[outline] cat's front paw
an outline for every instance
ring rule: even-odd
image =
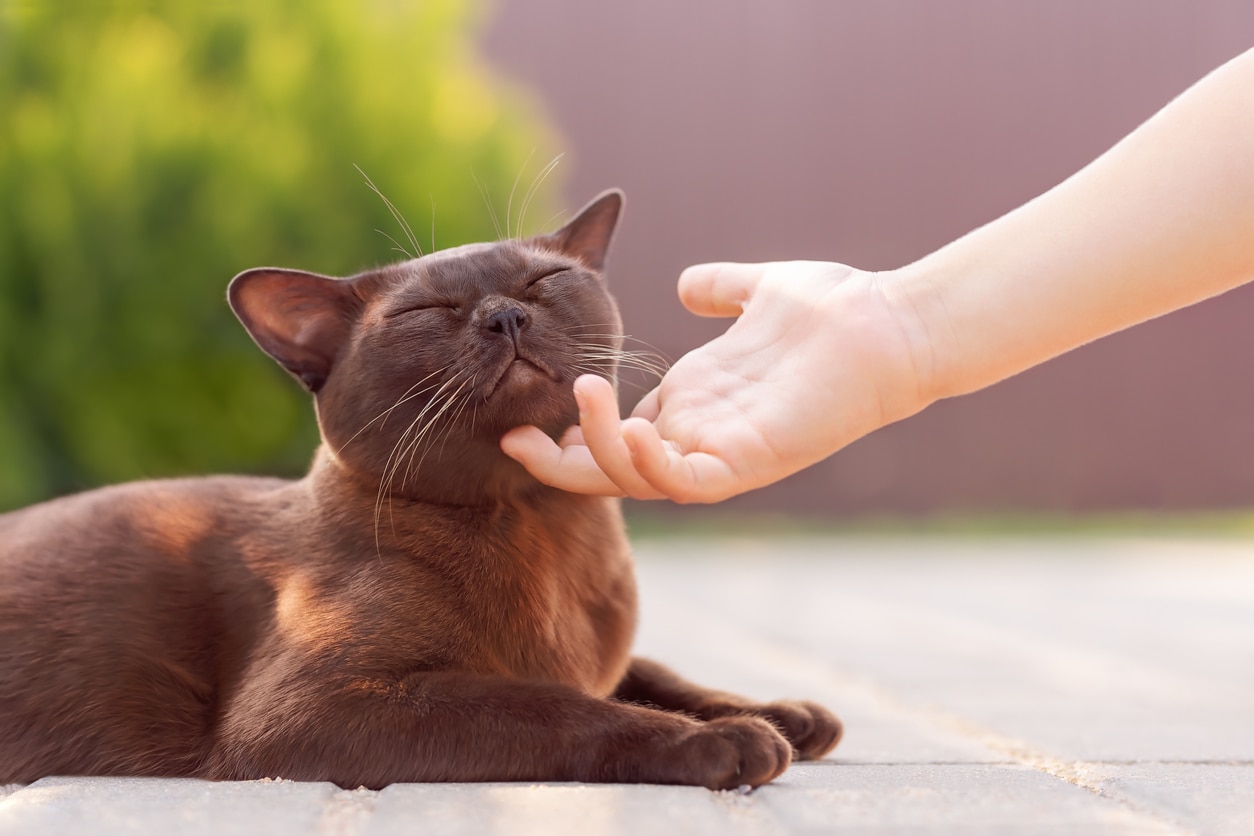
[[[791,762],[792,747],[771,722],[751,716],[734,716],[716,719],[703,723],[680,743],[679,757],[683,763],[688,783],[699,784],[711,789],[730,789],[745,785],[756,787],[773,779],[784,772]]]
[[[841,739],[843,732],[843,725],[833,713],[813,702],[797,700],[782,700],[756,706],[748,713],[766,719],[775,725],[792,746],[798,758],[804,760],[817,759],[831,751]]]

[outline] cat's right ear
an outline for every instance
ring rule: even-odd
[[[539,236],[534,240],[543,245],[552,247],[583,262],[590,269],[602,271],[605,265],[607,253],[624,204],[624,196],[621,190],[611,189],[599,195],[577,213],[576,217],[559,230],[546,236]]]
[[[238,274],[228,286],[228,303],[255,342],[269,355],[304,384],[309,391],[316,393],[325,382],[336,359],[347,342],[363,305],[350,282],[300,271],[270,268],[258,268]]]

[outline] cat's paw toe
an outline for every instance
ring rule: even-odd
[[[793,746],[798,758],[806,760],[819,758],[832,750],[839,742],[843,733],[843,726],[838,718],[825,708],[813,702],[796,700],[784,700],[763,705],[752,713],[773,722]]]
[[[745,785],[756,787],[773,779],[782,773],[792,761],[792,746],[769,721],[750,716],[737,716],[716,719],[708,722],[693,737],[692,743],[700,751],[698,755],[700,778],[695,782],[712,789],[730,789]]]

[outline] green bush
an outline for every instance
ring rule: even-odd
[[[292,473],[303,471],[316,437],[308,397],[253,347],[224,304],[224,287],[233,274],[251,266],[283,265],[342,275],[401,257],[377,230],[405,238],[355,166],[359,166],[413,222],[424,248],[498,237],[481,186],[500,212],[520,171],[524,187],[554,144],[540,121],[476,59],[473,39],[480,9],[468,0],[342,2],[293,0],[205,4],[49,3],[0,5],[0,447],[0,509],[108,482],[185,473],[238,471]]]

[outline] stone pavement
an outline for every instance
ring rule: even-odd
[[[23,787],[0,787],[0,834],[484,834],[1095,833],[1138,834],[1254,834],[1254,542],[1213,540],[1054,539],[977,539],[656,540],[640,544],[643,617],[638,648],[700,682],[764,698],[799,696],[825,702],[843,718],[847,737],[826,761],[795,765],[774,783],[749,794],[677,787],[554,784],[396,785],[379,793],[284,781],[217,784],[196,781],[54,778]]]

